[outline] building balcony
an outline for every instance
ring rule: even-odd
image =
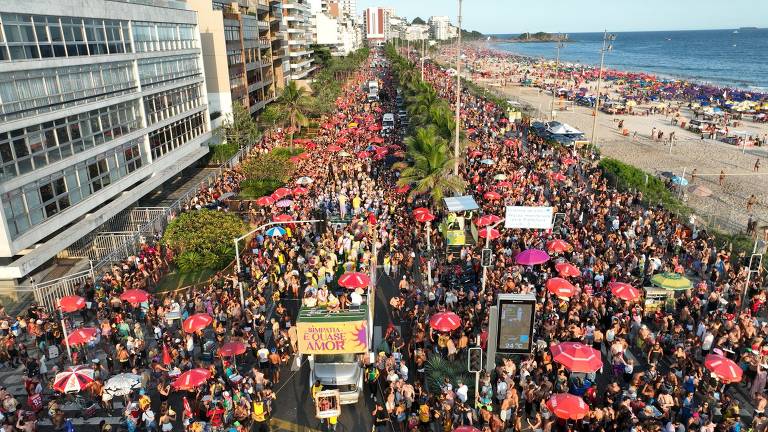
[[[271,42],[269,38],[264,37],[259,39],[259,47],[262,48],[267,48],[271,47]]]
[[[292,80],[300,80],[305,78],[312,72],[316,69],[316,65],[311,67],[304,70],[292,72],[290,76]]]
[[[258,0],[257,3],[257,7],[259,10],[268,11],[269,11],[270,7],[270,1],[268,0]]]
[[[269,28],[269,22],[261,20],[258,20],[257,23],[259,29],[262,30],[268,30]]]
[[[296,63],[292,62],[291,65],[291,69],[300,69],[304,68],[308,66],[312,63],[312,59],[311,58],[303,61],[297,62]]]
[[[298,57],[310,55],[314,52],[313,51],[304,49],[306,50],[299,50],[289,51],[289,56],[292,57]]]

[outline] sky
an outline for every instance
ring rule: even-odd
[[[764,0],[563,0],[463,0],[462,27],[469,30],[476,30],[486,34],[535,32],[539,31],[568,33],[608,31],[612,32],[633,31],[714,29],[726,29],[742,27],[768,27],[768,1]],[[418,16],[426,20],[433,15],[446,15],[455,25],[458,9],[456,0],[357,0],[358,13],[370,6],[393,7],[398,16],[403,16],[411,20]]]

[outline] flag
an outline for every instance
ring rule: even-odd
[[[163,346],[162,361],[165,366],[170,365],[172,361],[172,359],[167,346],[165,343]]]
[[[186,396],[183,399],[183,405],[184,413],[183,413],[185,417],[192,417],[192,411],[191,406],[190,406]]]

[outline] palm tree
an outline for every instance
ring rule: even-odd
[[[429,193],[433,206],[441,206],[444,197],[450,194],[463,191],[466,185],[462,178],[452,174],[454,161],[447,143],[444,139],[437,134],[434,127],[430,126],[417,130],[415,135],[407,137],[405,141],[409,163],[404,162],[397,164],[396,168],[402,169],[401,175],[397,183],[401,186],[415,184],[410,193],[411,198],[424,193]]]
[[[298,86],[295,81],[290,81],[285,87],[278,101],[280,107],[285,113],[289,121],[291,128],[290,141],[290,147],[293,148],[293,138],[296,129],[307,124],[308,120],[305,114],[309,108],[310,100],[307,90]]]

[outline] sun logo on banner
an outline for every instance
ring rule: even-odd
[[[365,347],[367,347],[367,328],[365,324],[362,324],[361,326],[356,329],[356,334],[357,342],[360,346]]]

